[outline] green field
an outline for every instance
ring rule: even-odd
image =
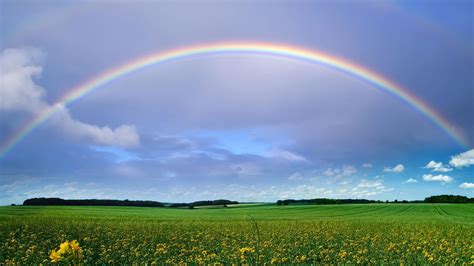
[[[474,264],[474,204],[371,204],[367,205],[310,205],[302,206],[244,205],[225,208],[176,209],[127,207],[36,207],[32,206],[0,207],[0,263],[49,263],[51,251],[67,240],[77,240],[84,256],[79,260],[85,263],[131,263],[135,262],[152,264],[175,263],[347,263],[443,263]]]

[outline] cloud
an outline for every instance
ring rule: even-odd
[[[423,180],[426,181],[430,182],[433,181],[441,182],[445,183],[449,183],[453,181],[453,178],[449,176],[445,175],[438,175],[426,174],[428,175],[423,175]]]
[[[418,183],[418,181],[416,179],[410,178],[408,179],[403,183]]]
[[[0,85],[0,93],[2,99],[0,102],[0,111],[28,111],[33,112],[46,107],[42,99],[45,95],[45,91],[35,83],[32,78],[41,75],[43,69],[38,64],[44,56],[39,50],[31,48],[26,48],[21,50],[17,49],[8,49],[3,51],[0,55]]]
[[[266,157],[273,158],[277,158],[286,160],[292,162],[308,162],[308,160],[302,156],[294,153],[287,150],[279,149],[273,149],[263,155]]]
[[[134,125],[121,125],[113,129],[107,126],[101,127],[83,122],[73,118],[67,108],[61,105],[51,105],[45,101],[46,90],[35,83],[34,78],[40,76],[42,69],[40,62],[44,56],[38,49],[30,48],[25,49],[8,49],[3,51],[0,56],[0,93],[2,99],[0,102],[0,111],[7,112],[17,111],[29,113],[31,115],[35,116],[41,113],[54,108],[56,112],[51,118],[53,124],[67,134],[72,136],[89,139],[98,144],[111,145],[115,145],[123,147],[133,147],[139,145],[139,136]]]
[[[373,181],[365,180],[361,180],[359,184],[353,188],[350,192],[350,195],[360,198],[361,197],[368,197],[376,195],[393,190],[393,188],[388,188],[384,186],[383,181],[384,180],[378,179]]]
[[[341,169],[337,168],[329,168],[324,171],[323,174],[329,177],[333,177],[337,178],[348,177],[357,172],[357,170],[355,167],[348,165],[350,166],[343,166]]]
[[[93,140],[97,144],[126,147],[134,147],[138,145],[140,141],[136,128],[132,125],[121,125],[113,129],[107,126],[101,127],[89,124],[73,119],[68,111],[65,107],[61,106],[56,110],[58,110],[51,118],[52,122],[65,133],[70,136],[81,138],[85,138]]]
[[[187,202],[196,200],[225,198],[242,201],[276,201],[277,199],[326,197],[333,198],[348,196],[350,191],[344,188],[340,189],[335,189],[304,184],[296,186],[279,185],[265,185],[261,186],[236,184],[234,183],[223,185],[206,185],[206,184],[165,187],[154,187],[156,186],[118,188],[113,186],[93,183],[71,182],[64,183],[61,181],[52,183],[45,185],[43,180],[36,178],[24,182],[16,181],[5,184],[0,184],[0,204],[20,203],[27,198],[38,197],[58,197],[72,199],[97,198],[133,199],[142,200],[155,200],[169,202]]]
[[[370,163],[363,163],[362,166],[364,168],[371,168],[374,166]]]
[[[295,180],[299,180],[303,179],[303,177],[301,173],[300,172],[297,172],[293,173],[290,177],[289,175],[288,180],[295,181]]]
[[[401,164],[399,164],[392,168],[388,167],[386,167],[384,168],[384,172],[391,172],[400,173],[404,171],[404,166]]]
[[[432,169],[433,172],[448,172],[453,170],[453,169],[446,166],[441,162],[430,161],[424,168],[428,169]]]
[[[327,169],[323,172],[324,175],[329,176],[333,176],[341,171],[338,169],[334,169],[334,170],[331,168],[329,168]]]
[[[451,159],[449,163],[452,166],[458,168],[467,167],[474,164],[474,149],[472,149],[470,150],[465,152],[451,157]]]
[[[458,187],[465,189],[474,189],[474,183],[469,183],[465,182],[463,183]]]

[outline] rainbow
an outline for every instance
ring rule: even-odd
[[[83,97],[88,94],[122,77],[150,66],[169,62],[198,55],[238,53],[245,53],[278,56],[320,64],[335,69],[353,76],[397,97],[425,116],[464,148],[468,147],[468,140],[444,118],[428,105],[407,90],[377,73],[349,61],[319,51],[306,49],[292,46],[269,43],[247,42],[239,43],[219,43],[191,46],[151,54],[128,62],[115,68],[106,71],[71,89],[52,105],[28,121],[17,131],[4,141],[0,147],[0,157],[4,156],[18,143],[35,129],[46,121],[53,114],[64,106]]]

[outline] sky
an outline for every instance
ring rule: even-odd
[[[54,106],[55,111],[0,154],[0,205],[23,202],[27,198],[37,197],[134,199],[179,202],[221,198],[243,201],[262,202],[293,198],[361,198],[383,200],[414,200],[437,194],[453,194],[474,197],[474,41],[473,2],[468,0],[370,1],[185,1],[115,1],[1,0],[0,5],[0,147],[21,133],[21,128]],[[449,130],[458,134],[458,140],[411,104],[368,81],[324,64],[280,55],[250,52],[227,52],[196,55],[144,67],[129,74],[120,76],[77,99],[54,105],[76,87],[105,73],[147,55],[200,45],[244,42],[289,46],[329,55],[362,67],[398,85],[424,103],[449,124]]]

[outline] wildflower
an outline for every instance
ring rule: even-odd
[[[56,263],[60,261],[61,257],[55,250],[52,250],[50,256],[51,261],[52,263]]]
[[[248,247],[244,247],[240,249],[241,256],[241,260],[244,261],[245,261],[247,255],[249,255],[255,252],[255,249],[253,248]]]
[[[71,241],[69,245],[72,250],[73,251],[77,251],[81,249],[79,246],[78,242],[76,241],[78,240],[74,240],[72,241]]]
[[[58,252],[60,254],[67,254],[69,252],[69,248],[70,249],[68,240],[66,240],[66,241],[60,244],[60,248]]]
[[[253,248],[248,247],[244,247],[240,249],[241,254],[244,255],[250,253],[254,253],[255,251],[255,249]]]
[[[83,252],[76,239],[70,242],[67,239],[65,242],[61,243],[59,249],[57,250],[53,249],[50,254],[50,258],[52,263],[56,263],[64,261],[65,262],[78,262],[83,259]]]
[[[338,255],[341,259],[345,259],[347,255],[347,252],[345,250],[341,250],[343,251],[340,251]]]

